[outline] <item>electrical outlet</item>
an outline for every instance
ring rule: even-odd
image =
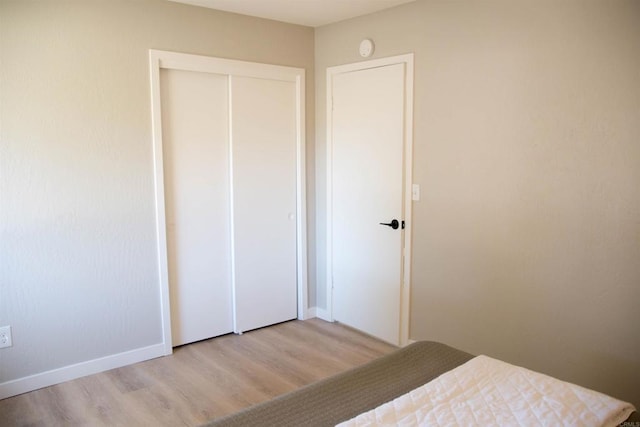
[[[2,326],[4,327],[0,327],[0,348],[11,347],[12,345],[11,327],[9,326]]]

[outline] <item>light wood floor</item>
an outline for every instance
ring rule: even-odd
[[[176,348],[173,355],[89,376],[0,401],[0,426],[145,426],[150,425],[173,426],[193,426],[287,392],[309,383],[365,363],[391,351],[394,347],[339,324],[312,319],[305,321],[292,321],[239,335],[228,335]]]

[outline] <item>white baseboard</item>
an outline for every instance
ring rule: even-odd
[[[124,366],[159,357],[164,355],[164,343],[154,345],[117,354],[87,361],[72,365],[17,379],[5,382],[0,384],[0,399],[6,398],[85,376]]]
[[[300,318],[300,320],[304,320],[314,318],[319,318],[326,321],[333,322],[330,318],[326,309],[321,308],[317,307],[309,307],[306,311],[305,316],[304,318]]]
[[[328,311],[326,309],[315,307],[316,311],[316,317],[329,322],[333,322],[333,320],[329,315]]]
[[[309,307],[306,312],[306,316],[304,320],[313,318],[317,317],[317,307]]]

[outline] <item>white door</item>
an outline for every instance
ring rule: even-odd
[[[332,80],[333,107],[332,112],[331,204],[333,299],[333,318],[396,345],[400,343],[400,318],[402,285],[404,200],[403,195],[404,184],[405,64],[400,63],[361,70],[334,74]],[[396,229],[380,223],[390,223],[394,220],[398,222]]]
[[[233,173],[233,199],[235,319],[235,331],[239,333],[260,327],[297,318],[296,223],[296,131],[296,86],[295,82],[232,76],[231,81],[232,102],[231,114]]]
[[[176,346],[232,332],[231,266],[230,253],[230,217],[228,127],[227,76],[208,73],[174,70],[161,70],[160,84],[162,103],[162,119],[167,250],[171,315],[172,345]]]

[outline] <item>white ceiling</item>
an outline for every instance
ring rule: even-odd
[[[177,2],[200,6],[231,12],[308,26],[315,27],[367,14],[416,0],[170,0]]]

